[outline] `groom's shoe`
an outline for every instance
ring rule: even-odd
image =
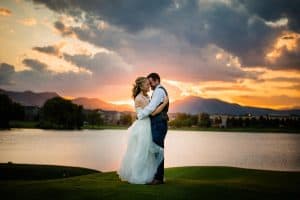
[[[147,183],[147,185],[153,185],[164,184],[164,181],[156,179],[151,180],[153,181]]]

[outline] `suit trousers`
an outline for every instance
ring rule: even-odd
[[[161,147],[164,148],[164,140],[167,133],[168,127],[168,121],[159,114],[158,115],[151,117],[151,124],[152,138],[155,143]],[[164,175],[164,158],[158,167],[155,175],[154,178],[159,180],[163,181]]]

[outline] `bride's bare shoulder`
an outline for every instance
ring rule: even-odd
[[[143,98],[141,93],[140,93],[135,97],[134,102],[136,108],[139,107],[144,107],[145,105],[145,103],[144,98]]]
[[[138,94],[134,99],[135,104],[142,101],[141,94]]]

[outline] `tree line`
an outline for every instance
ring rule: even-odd
[[[4,94],[0,94],[0,129],[4,129],[9,128],[9,121],[14,120],[20,120],[24,119],[25,114],[24,107],[20,104],[12,101],[8,96]]]
[[[183,113],[178,113],[175,118],[169,122],[169,126],[178,128],[185,127],[190,127],[194,126],[203,127],[207,127],[205,128],[211,127],[211,122],[209,114],[205,113],[201,113],[200,115],[195,115]]]
[[[84,126],[84,122],[90,125],[108,125],[106,121],[103,118],[102,114],[96,110],[85,110],[82,105],[73,104],[71,100],[65,99],[61,97],[55,97],[48,99],[38,111],[37,116],[31,116],[29,120],[25,113],[25,107],[18,103],[12,101],[10,97],[5,94],[0,94],[0,129],[6,129],[10,127],[10,121],[14,120],[27,121],[33,120],[38,122],[36,127],[40,128],[49,129],[80,129]],[[130,125],[132,122],[132,118],[130,114],[122,114],[118,121],[118,125]]]
[[[259,116],[258,118],[254,116],[247,117],[237,116],[228,116],[226,123],[226,127],[231,128],[277,128],[296,129],[300,129],[300,116],[296,117],[290,116],[280,118],[276,118],[268,116]],[[182,113],[178,113],[175,118],[171,121],[169,123],[170,126],[178,128],[185,127],[199,127],[208,128],[213,126],[216,127],[220,127],[222,123],[222,117],[215,117],[213,120],[208,113],[201,113],[198,115],[194,115]]]
[[[122,113],[116,121],[112,122],[108,122],[103,115],[103,113],[98,110],[85,110],[82,105],[73,104],[71,100],[65,99],[61,97],[54,97],[47,100],[39,110],[37,114],[38,115],[33,118],[38,122],[36,127],[48,129],[79,129],[83,127],[84,123],[94,126],[111,125],[122,125],[129,126],[132,122],[134,120],[131,114]],[[255,117],[228,116],[226,123],[226,127],[231,128],[277,128],[300,129],[300,118],[298,117],[273,118],[266,116],[260,116],[258,119]],[[184,127],[202,127],[204,128],[215,127],[222,123],[221,117],[217,117],[211,120],[209,113],[201,113],[197,115],[182,113],[178,113],[174,119],[169,122],[169,126],[177,128]],[[0,94],[0,128],[2,129],[9,128],[11,120],[25,120],[25,107],[18,103],[14,102],[5,94]]]

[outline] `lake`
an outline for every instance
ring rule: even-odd
[[[300,170],[300,134],[276,133],[255,133],[221,132],[183,131],[179,131],[169,130],[165,140],[165,167],[184,166],[229,166],[260,169],[291,171]],[[115,171],[118,167],[121,161],[122,156],[126,149],[126,144],[128,136],[127,130],[86,130],[66,131],[52,130],[30,129],[14,129],[10,130],[0,131],[0,162],[28,163],[49,164],[76,166],[86,167],[104,171]]]

